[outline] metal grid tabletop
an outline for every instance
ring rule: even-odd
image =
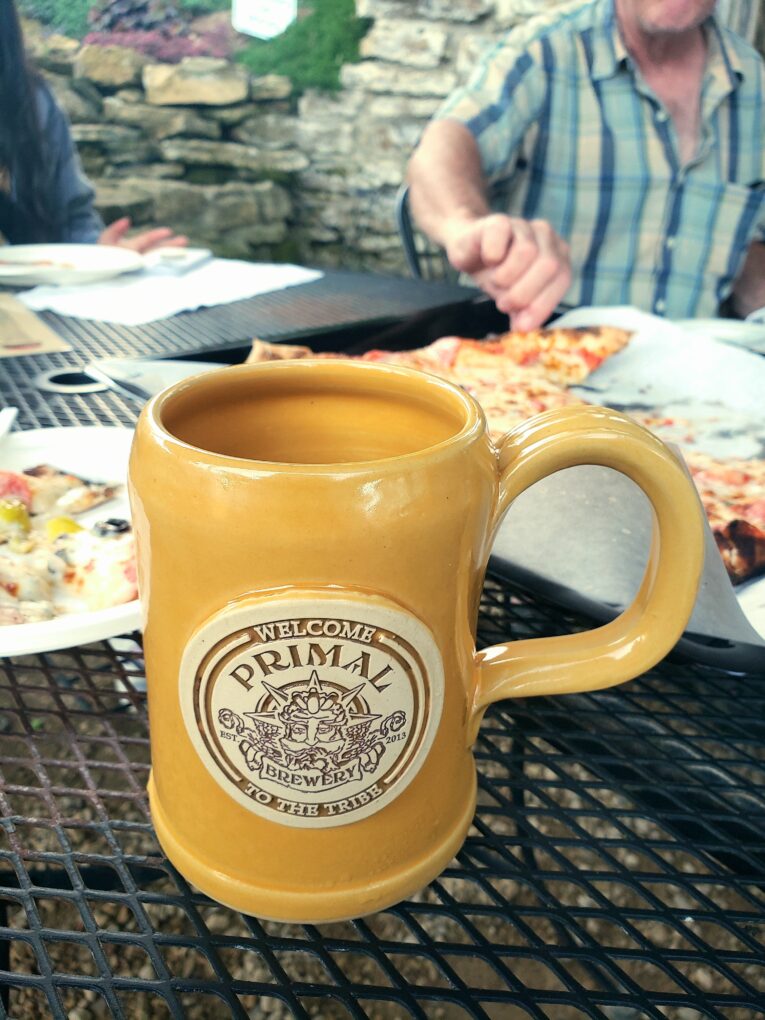
[[[479,805],[466,845],[442,876],[412,900],[364,920],[316,927],[261,922],[217,905],[189,886],[163,856],[152,832],[145,795],[149,750],[140,645],[135,637],[0,662],[0,1017],[90,1020],[105,1017],[365,1018],[372,1020],[483,1018],[513,1020],[522,1018],[636,1020],[643,1018],[752,1020],[765,1014],[765,676],[739,675],[674,661],[611,692],[506,702],[489,711],[478,738]],[[33,386],[37,373],[53,368],[71,370],[93,358],[173,351],[164,334],[142,327],[134,342],[100,324],[81,323],[72,353],[7,359],[0,367],[0,393],[19,408],[21,426],[134,423],[139,405],[111,391],[78,396],[45,394]],[[592,624],[495,576],[483,594],[479,635],[482,643],[560,633]],[[221,336],[216,313],[210,335]]]
[[[284,1018],[493,1018],[606,1018],[616,1020],[648,1018],[748,1020],[765,1015],[765,678],[737,676],[670,662],[640,679],[606,693],[503,702],[488,713],[475,749],[479,778],[478,811],[464,847],[441,876],[412,900],[362,920],[319,926],[270,924],[219,906],[188,885],[162,854],[151,829],[145,792],[150,758],[140,646],[136,639],[121,639],[65,651],[3,660],[0,664],[2,809],[0,856],[0,983],[5,993],[0,1015],[11,1017],[123,1017]],[[590,625],[496,579],[489,579],[481,608],[480,641],[554,634]]]

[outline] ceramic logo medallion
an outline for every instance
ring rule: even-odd
[[[396,798],[415,777],[432,744],[442,711],[444,679],[441,658],[431,632],[416,618],[388,600],[350,592],[329,598],[301,592],[289,597],[239,602],[214,615],[194,633],[182,657],[179,682],[180,703],[190,739],[205,766],[229,796],[254,813],[290,826],[321,827],[344,825],[371,815]]]

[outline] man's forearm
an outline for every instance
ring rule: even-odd
[[[443,120],[433,122],[426,128],[421,141],[409,164],[407,177],[410,189],[410,203],[413,216],[419,227],[436,242],[444,246],[448,244],[451,228],[486,215],[489,211],[486,185],[478,149],[473,136],[466,127],[457,121]]]
[[[536,220],[529,221],[506,214],[491,212],[478,148],[472,134],[458,121],[445,120],[431,123],[410,163],[408,176],[413,215],[421,229],[444,248],[450,263],[457,271],[468,274],[473,282],[494,300],[499,310],[511,316],[513,327],[521,330],[534,329],[548,318],[571,284],[569,248],[548,222]]]

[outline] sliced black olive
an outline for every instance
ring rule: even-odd
[[[97,522],[93,528],[93,532],[100,537],[106,537],[125,533],[131,530],[130,522],[124,519],[114,518],[110,518],[103,521]]]

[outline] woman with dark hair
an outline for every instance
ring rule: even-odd
[[[9,243],[75,242],[119,245],[143,252],[160,245],[183,246],[187,241],[166,227],[147,231],[129,239],[125,236],[130,227],[130,220],[124,217],[106,228],[94,206],[94,190],[83,173],[66,118],[43,79],[29,64],[25,52],[20,24],[13,0],[0,0],[0,235]]]

